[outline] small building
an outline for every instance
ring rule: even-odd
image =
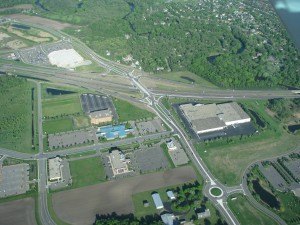
[[[150,203],[149,205],[149,202],[146,200],[143,201],[143,206],[145,207],[149,207]]]
[[[178,149],[177,148],[173,141],[174,140],[170,140],[166,142],[168,150],[171,151]]]
[[[62,159],[58,157],[54,157],[56,158],[48,159],[49,176],[49,180],[51,181],[60,180],[62,179],[62,172],[61,165]]]
[[[156,207],[156,209],[162,209],[164,208],[163,203],[161,199],[159,194],[157,193],[153,193],[152,196],[154,203]]]
[[[103,126],[99,128],[98,129],[96,133],[97,137],[103,137],[107,139],[108,140],[112,140],[118,138],[124,138],[126,137],[128,133],[132,132],[132,129],[125,129],[125,125],[123,124],[119,124],[121,125],[111,126],[113,125]]]
[[[176,198],[173,192],[174,191],[168,191],[166,192],[168,197],[169,197],[170,200],[175,200]]]
[[[167,214],[162,214],[161,217],[162,220],[165,225],[174,225],[174,222],[176,218],[175,217],[173,214],[165,213]]]
[[[201,219],[210,217],[211,213],[210,215],[210,210],[209,209],[205,209],[205,211],[203,212],[197,213],[198,220],[199,219]]]
[[[118,150],[114,150],[109,154],[110,164],[111,162],[112,169],[114,176],[125,173],[129,172],[128,167],[124,154]]]
[[[91,118],[91,123],[94,125],[100,125],[98,124],[108,123],[112,121],[113,120],[113,116],[111,110],[107,109],[104,110],[92,112],[89,114],[90,120]]]

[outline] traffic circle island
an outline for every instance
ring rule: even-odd
[[[223,190],[221,188],[217,187],[211,187],[209,190],[210,195],[214,197],[218,198],[223,196]]]

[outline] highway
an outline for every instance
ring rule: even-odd
[[[16,65],[11,66],[6,63],[0,63],[0,70],[16,74],[22,74],[35,79],[45,79],[55,83],[66,84],[101,92],[125,99],[132,102],[141,103],[141,100],[125,96],[124,95],[140,93],[143,95],[147,107],[157,114],[171,129],[173,133],[179,137],[188,154],[198,171],[203,177],[205,181],[204,193],[211,201],[230,225],[239,225],[239,222],[229,208],[226,203],[228,196],[234,193],[243,193],[247,195],[251,195],[243,184],[236,187],[226,187],[217,180],[208,169],[195,149],[184,130],[178,125],[159,100],[162,96],[211,99],[264,99],[284,97],[285,98],[295,98],[300,96],[292,91],[284,91],[280,90],[276,91],[267,91],[259,90],[255,91],[245,90],[221,90],[217,89],[203,90],[199,90],[199,93],[179,92],[174,93],[170,91],[158,90],[149,90],[146,84],[141,83],[130,71],[127,67],[115,63],[101,57],[83,43],[77,39],[65,34],[60,31],[56,31],[46,28],[46,30],[59,36],[63,39],[72,43],[75,48],[79,49],[94,60],[100,66],[106,68],[123,77],[129,80],[132,85],[127,85],[116,83],[106,82],[100,78],[94,79],[87,78],[86,74],[82,74],[45,67]],[[37,82],[38,89],[39,153],[35,155],[31,154],[22,153],[0,148],[0,154],[16,158],[25,159],[35,159],[38,161],[39,203],[39,213],[42,224],[47,225],[54,225],[55,223],[50,216],[47,205],[47,159],[57,155],[66,155],[86,152],[95,149],[99,150],[115,146],[142,141],[148,138],[151,139],[160,138],[161,134],[155,134],[139,137],[125,139],[112,142],[100,143],[93,145],[58,151],[48,152],[44,152],[43,147],[42,113],[41,100],[41,90],[40,83]],[[221,196],[213,196],[209,190],[216,187],[222,191]],[[166,132],[162,135],[170,135],[171,132]],[[259,209],[264,206],[260,205],[256,207]],[[280,224],[285,224],[278,220],[276,221]]]

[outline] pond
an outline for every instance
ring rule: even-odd
[[[31,28],[29,26],[18,24],[12,24],[11,26],[15,28],[24,30],[28,30]]]
[[[218,55],[214,55],[207,57],[208,62],[213,63],[214,63],[218,56],[219,58],[220,54],[216,54]]]
[[[195,80],[189,77],[184,76],[180,76],[181,78],[190,82],[194,83],[195,81]]]
[[[51,88],[46,88],[46,90],[47,94],[52,95],[57,95],[72,94],[76,92],[71,91],[62,90]]]
[[[39,7],[40,8],[45,11],[50,11],[46,8],[45,7],[40,1],[41,0],[36,0],[35,3],[35,5]]]
[[[300,130],[300,124],[295,124],[297,125],[292,125],[288,126],[288,130],[293,133],[294,133],[299,130]]]
[[[260,179],[255,179],[257,180],[252,180],[253,187],[255,192],[259,195],[260,199],[267,204],[272,208],[279,210],[280,208],[280,203],[276,198],[274,195],[267,191],[260,185],[259,180]]]

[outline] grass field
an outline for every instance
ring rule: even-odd
[[[212,87],[216,87],[216,86],[208,81],[197,75],[191,72],[187,71],[182,71],[178,72],[162,73],[160,73],[154,74],[155,77],[163,78],[169,80],[185,83],[190,84],[192,83],[197,84],[202,87],[206,87],[210,88]]]
[[[45,132],[48,134],[50,134],[62,132],[73,130],[73,122],[71,118],[64,118],[60,119],[52,120],[47,120],[43,122],[43,132]]]
[[[72,117],[73,121],[73,124],[75,128],[82,128],[90,126],[90,121],[89,117],[85,116],[74,116]]]
[[[241,195],[237,195],[229,198],[228,203],[228,204],[230,208],[234,213],[237,217],[238,221],[243,225],[254,225],[252,224],[259,225],[272,225],[277,223],[270,218],[260,212],[253,207],[246,198],[245,196]],[[236,200],[232,200],[233,197],[236,197]]]
[[[152,215],[158,213],[158,211],[155,206],[154,202],[151,195],[154,191],[160,194],[160,196],[163,202],[165,202],[169,201],[166,191],[169,189],[176,188],[176,186],[171,186],[163,188],[160,189],[143,192],[135,194],[132,197],[133,202],[134,206],[134,215],[138,217],[143,217],[147,215]],[[149,202],[149,207],[144,207],[143,202],[145,200]]]
[[[119,122],[124,122],[132,120],[134,121],[136,120],[148,118],[150,117],[154,117],[154,114],[146,110],[144,110],[127,102],[123,100],[117,99],[113,99],[113,102],[114,104],[119,117]]]
[[[32,127],[32,93],[32,89],[36,87],[31,83],[23,79],[12,77],[5,76],[1,76],[0,79],[0,145],[2,147],[22,152],[27,152],[32,153],[36,151],[32,147],[32,134],[33,136]]]
[[[86,186],[94,184],[105,181],[105,174],[103,166],[100,158],[99,157],[95,157],[93,158],[81,159],[73,161],[70,161],[70,167],[72,179],[72,187],[75,188]]]
[[[46,99],[43,100],[43,116],[46,117],[54,117],[58,116],[67,115],[81,114],[82,110],[79,97],[78,94],[71,94],[67,95],[62,95],[54,98]]]
[[[206,164],[215,176],[222,182],[229,185],[236,185],[240,183],[244,171],[249,164],[257,160],[274,156],[293,150],[299,145],[299,136],[288,134],[275,119],[271,118],[265,111],[265,101],[246,101],[247,107],[248,107],[258,113],[263,118],[267,125],[267,127],[260,131],[260,134],[252,137],[239,140],[239,138],[233,139],[235,140],[227,144],[226,140],[216,141],[206,144],[201,143],[196,145],[198,152]]]

